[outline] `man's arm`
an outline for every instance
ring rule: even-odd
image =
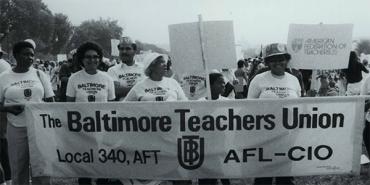
[[[116,98],[117,102],[120,98],[125,97],[126,97],[128,93],[131,89],[133,87],[125,87],[120,85],[120,82],[116,81],[114,83]]]

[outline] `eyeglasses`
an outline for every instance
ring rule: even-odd
[[[94,59],[95,60],[100,58],[99,55],[85,55],[84,58],[85,59],[91,60]]]

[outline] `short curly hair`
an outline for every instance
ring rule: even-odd
[[[32,44],[26,41],[20,41],[16,43],[15,43],[12,50],[13,56],[15,57],[25,48],[32,48],[34,51],[34,48]]]
[[[102,48],[96,43],[92,42],[88,41],[90,42],[86,42],[79,46],[76,53],[77,57],[77,63],[78,65],[83,67],[84,66],[82,61],[83,61],[85,53],[89,50],[93,50],[96,51],[99,56],[99,61],[101,62],[103,57],[103,53]]]

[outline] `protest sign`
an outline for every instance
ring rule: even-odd
[[[204,54],[205,61],[208,69],[234,68],[236,63],[236,47],[234,39],[233,22],[231,21],[205,21],[201,23],[203,34],[200,34],[199,23],[197,22],[193,23],[175,24],[169,26],[170,48],[173,61],[173,67],[176,72],[180,74],[188,72],[204,72],[204,70],[202,54]],[[204,46],[202,51],[201,44]]]
[[[340,24],[336,25],[318,24],[313,25],[295,24],[291,24],[289,27],[287,46],[288,51],[292,57],[289,66],[293,68],[302,69],[342,69],[348,67],[349,56],[352,46],[352,38],[353,24]]]
[[[117,47],[120,41],[117,39],[111,39],[111,55],[114,56],[119,56],[119,51]]]
[[[67,59],[67,55],[65,54],[58,54],[57,56],[57,60],[58,62],[62,61],[66,61]]]
[[[108,103],[76,103],[30,104],[26,105],[31,164],[34,176],[114,178],[164,179],[227,178],[239,178],[269,176],[290,176],[359,173],[362,137],[363,115],[364,97],[346,97],[344,98],[318,98],[263,100],[213,101]]]

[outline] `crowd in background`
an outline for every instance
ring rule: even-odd
[[[120,54],[119,59],[115,62],[104,60],[100,45],[90,42],[84,43],[78,48],[70,52],[66,61],[52,61],[34,58],[35,43],[24,41],[14,44],[13,55],[17,62],[13,68],[5,67],[0,76],[0,93],[1,103],[22,103],[29,101],[39,102],[42,100],[62,102],[97,102],[120,101],[165,101],[206,100],[206,89],[205,74],[177,74],[171,67],[171,56],[154,53],[148,53],[140,56],[134,43],[128,38],[123,38],[118,46]],[[277,45],[271,44],[266,47],[266,55],[259,57],[241,59],[235,62],[235,69],[214,69],[209,75],[212,100],[301,97],[336,96],[368,95],[370,91],[370,78],[366,78],[369,68],[367,60],[360,61],[355,52],[351,52],[348,69],[328,70],[300,70],[288,68],[290,56],[286,51],[276,51]],[[8,142],[5,138],[5,129],[1,130],[1,156],[0,184],[9,183],[12,178],[14,184],[27,184],[29,173],[28,169],[29,161],[27,138],[24,125],[18,124],[23,111],[22,107],[14,107],[8,108],[2,105],[2,111],[7,113],[8,119]],[[79,178],[79,184],[92,184],[92,180],[99,184],[119,184],[123,182],[134,184],[145,183],[141,180],[124,180]],[[284,97],[279,97],[263,90],[264,83],[270,84],[275,83],[291,89]],[[31,84],[30,91],[23,90],[21,86],[14,89],[12,83],[18,78],[24,80],[30,80],[39,81],[39,85]],[[368,152],[370,137],[368,119],[363,136]],[[98,84],[101,89],[93,88],[80,89],[80,84]],[[216,179],[201,179],[198,184],[216,184]],[[271,178],[257,178],[255,184],[261,184],[270,183]],[[281,179],[283,184],[294,184],[293,178],[288,177]],[[1,114],[1,128],[4,128],[6,120],[4,114]],[[174,184],[189,184],[189,181],[170,181]],[[20,90],[21,94],[8,94],[10,90],[15,91]],[[227,179],[222,179],[222,184],[231,184]],[[41,179],[39,183],[48,184],[48,180]],[[40,93],[39,97],[35,98],[32,92]],[[13,157],[15,153],[23,153],[17,158]],[[11,134],[23,137],[21,138],[9,137]],[[152,184],[161,184],[161,181],[152,181]],[[275,78],[284,75],[287,79]],[[22,146],[17,142],[22,139]],[[6,154],[8,146],[10,155]],[[9,79],[6,83],[3,79]],[[27,96],[27,100],[22,97]]]

